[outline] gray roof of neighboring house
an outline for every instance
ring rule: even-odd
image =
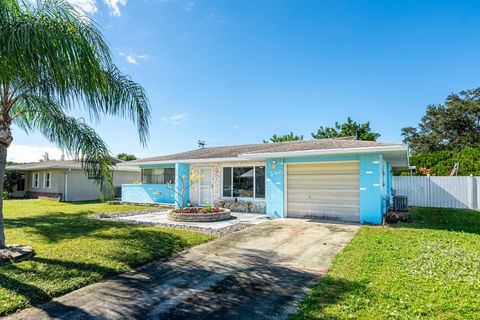
[[[169,161],[200,159],[233,158],[246,154],[271,153],[315,150],[344,149],[375,147],[402,146],[401,144],[385,142],[355,140],[350,137],[345,138],[310,140],[268,143],[242,145],[204,148],[175,154],[145,158],[129,162],[132,164],[148,162]]]
[[[38,170],[59,169],[76,169],[81,170],[82,168],[81,162],[72,160],[66,160],[62,161],[58,160],[53,160],[51,161],[42,161],[29,163],[10,165],[6,167],[7,170],[26,171]],[[116,171],[126,171],[139,170],[135,168],[123,166],[119,167],[115,166],[114,169]]]

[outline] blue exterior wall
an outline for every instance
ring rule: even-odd
[[[321,162],[348,161],[359,160],[360,201],[360,223],[382,224],[382,215],[388,210],[392,183],[390,163],[386,162],[381,154],[351,154],[345,155],[281,158],[271,158],[266,160],[266,212],[269,217],[276,218],[285,217],[285,165],[292,163]],[[122,185],[122,201],[152,203],[156,202],[169,203],[182,202],[181,196],[166,189],[168,185],[135,185]],[[141,168],[175,168],[176,172],[175,190],[181,190],[182,176],[188,180],[190,172],[190,165],[182,163],[146,166]],[[184,204],[190,203],[188,188],[185,193]],[[159,195],[157,191],[161,191],[161,193],[168,196]]]
[[[376,154],[364,154],[359,155],[360,165],[360,223],[382,224],[383,206],[382,181],[382,174],[383,156]]]
[[[180,191],[182,184],[182,177],[185,177],[185,182],[189,184],[189,174],[190,168],[189,164],[177,163],[173,164],[145,165],[140,166],[141,169],[171,168],[175,168],[176,178],[174,185],[164,184],[126,184],[122,185],[122,201],[126,202],[149,203],[163,203],[174,204],[177,208],[179,203],[182,203],[182,196]],[[185,198],[183,202],[186,206],[190,201],[188,187],[184,194]],[[172,192],[172,187],[178,192]]]
[[[169,185],[165,184],[122,184],[122,202],[149,203],[161,203],[174,204],[174,193],[168,189]]]
[[[190,170],[190,165],[183,163],[176,163],[175,166],[176,173],[175,188],[176,192],[175,197],[175,207],[179,207],[183,199],[183,203],[185,206],[190,202],[189,196],[190,192],[188,187],[182,195],[181,189],[184,182],[187,186],[189,184]],[[181,198],[184,197],[184,199]]]
[[[382,215],[386,210],[387,206],[386,199],[389,192],[389,188],[386,184],[391,183],[391,179],[388,168],[389,164],[383,160],[382,155],[376,154],[351,154],[349,155],[341,155],[285,158],[267,159],[266,174],[266,188],[267,194],[266,199],[267,215],[274,218],[285,217],[284,203],[285,177],[285,164],[294,163],[319,162],[346,161],[358,160],[360,168],[360,223],[382,224]],[[382,168],[385,168],[385,184],[383,180]],[[275,160],[275,168],[272,167]]]
[[[266,212],[269,217],[275,218],[279,218],[284,217],[284,159],[279,158],[277,159],[267,159],[266,164]]]
[[[390,163],[388,162],[386,162],[386,174],[387,180],[386,185],[387,189],[386,192],[387,199],[386,203],[387,211],[391,204],[390,200],[390,198],[392,195],[392,167]]]

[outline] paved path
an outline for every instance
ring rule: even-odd
[[[40,306],[24,310],[9,317],[9,319],[169,319],[284,319],[295,310],[298,302],[305,294],[307,288],[318,282],[329,267],[333,256],[351,240],[359,226],[320,223],[290,219],[283,219],[268,222],[228,235],[196,247],[163,261],[152,263],[133,272],[122,274],[111,279],[85,287]]]

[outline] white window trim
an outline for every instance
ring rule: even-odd
[[[51,189],[52,185],[52,173],[50,172],[44,172],[43,187],[45,189]],[[48,182],[49,180],[49,185],[47,188],[47,182],[46,184],[47,180],[47,173],[49,176]]]
[[[175,168],[169,167],[163,167],[161,168],[141,168],[141,180],[142,184],[150,184],[155,185],[159,184],[162,185],[175,184],[176,179],[177,179],[176,175],[176,171]],[[145,171],[148,170],[149,170],[153,172],[155,170],[162,170],[162,174],[161,175],[163,178],[163,183],[144,183]],[[166,180],[165,177],[165,169],[169,169],[174,170],[173,179],[174,180]],[[167,182],[171,181],[171,183],[167,183]],[[150,176],[153,178],[154,175]]]
[[[32,188],[38,189],[40,186],[40,173],[36,172],[35,172],[33,173],[32,174]],[[37,180],[36,178],[37,176]],[[38,183],[35,183],[36,182]]]
[[[256,167],[263,167],[265,170],[265,188],[266,186],[266,165],[252,165],[247,164],[243,165],[227,165],[221,166],[221,199],[226,199],[231,200],[236,199],[246,201],[264,201],[266,200],[266,196],[257,198],[256,195]],[[231,168],[231,189],[233,194],[233,168],[239,168],[241,167],[253,167],[254,172],[253,179],[253,197],[242,197],[224,196],[223,192],[224,190],[224,181],[223,176],[224,168]],[[265,192],[266,194],[266,189]]]

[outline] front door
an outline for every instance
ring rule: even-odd
[[[199,205],[202,206],[213,205],[213,167],[200,167],[199,170],[199,175],[203,177],[199,182]]]

